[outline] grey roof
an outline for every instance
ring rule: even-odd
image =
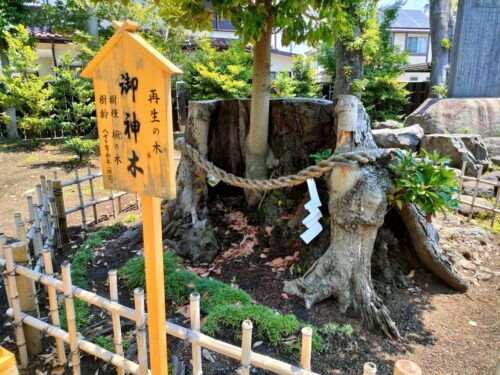
[[[392,28],[403,29],[430,29],[429,19],[428,15],[421,10],[416,10],[400,9],[397,16],[396,20],[391,24]]]

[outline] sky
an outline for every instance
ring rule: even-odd
[[[419,10],[423,9],[424,5],[428,3],[428,0],[407,0],[406,4],[403,7],[403,9],[419,9]],[[380,0],[379,2],[379,6],[383,6],[391,4],[395,2],[394,0]]]

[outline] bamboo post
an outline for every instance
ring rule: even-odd
[[[0,233],[0,259],[5,259],[4,250],[5,245],[6,247],[7,239],[4,233]],[[11,307],[11,301],[9,297],[9,278],[7,277],[7,273],[2,273],[2,276],[7,297],[7,300],[10,308]]]
[[[51,286],[47,286],[49,305],[49,309],[51,317],[52,325],[60,329],[60,321],[58,305],[57,300],[57,290]],[[58,360],[59,366],[64,366],[67,362],[64,345],[64,341],[60,338],[56,338],[56,349]],[[49,276],[53,276],[53,272],[52,255],[49,249],[44,249],[43,253],[44,265],[44,270],[45,274]]]
[[[44,215],[44,219],[46,223],[47,227],[47,235],[46,237],[53,240],[52,226],[51,209],[50,201],[49,197],[48,182],[43,174],[40,178],[41,180],[42,193],[43,199]]]
[[[474,206],[475,201],[478,193],[478,188],[482,174],[483,169],[483,165],[480,165],[479,168],[477,178],[475,183],[473,196],[470,204],[469,213],[467,221],[469,223],[472,218],[472,213]]]
[[[34,211],[33,204],[33,200],[32,196],[27,196],[28,211],[30,219],[29,223],[31,227],[32,224],[33,226],[35,213]]]
[[[457,199],[460,201],[461,196],[463,187],[463,182],[464,180],[466,167],[467,163],[465,162],[464,161],[462,165],[461,174],[459,180],[459,191]]]
[[[250,320],[244,320],[242,323],[242,344],[241,375],[250,375],[250,368],[252,353],[252,333],[253,325]]]
[[[198,333],[200,332],[201,325],[200,322],[200,297],[199,293],[190,293],[190,320],[191,330]],[[192,359],[193,375],[200,375],[203,373],[202,368],[202,359],[201,346],[197,343],[192,342]]]
[[[500,198],[500,184],[499,184],[495,187],[497,187],[497,192],[495,202],[493,208],[493,214],[491,224],[492,229],[495,223],[497,214],[496,211],[496,210],[499,206]]]
[[[138,362],[140,369],[140,375],[148,375],[147,343],[146,334],[146,318],[145,313],[144,294],[144,290],[141,288],[136,288],[134,291],[134,296],[136,324],[136,333],[138,356]]]
[[[375,363],[371,362],[365,362],[363,368],[363,375],[376,375],[377,371],[377,367]]]
[[[60,235],[61,244],[69,242],[67,227],[67,223],[65,211],[64,200],[63,194],[62,185],[60,180],[54,179],[56,180],[52,181],[53,194],[55,202],[58,222],[58,226]]]
[[[27,243],[26,230],[25,224],[23,220],[22,221],[22,216],[20,212],[16,212],[14,215],[14,219],[16,227],[16,237],[18,241],[21,241]]]
[[[121,214],[123,210],[122,207],[122,197],[120,194],[117,198],[118,210],[118,214]]]
[[[47,194],[49,202],[51,209],[51,217],[52,215],[51,222],[54,229],[54,235],[56,243],[56,248],[61,248],[62,244],[59,226],[58,211],[56,202],[54,194],[53,184],[51,180],[47,180],[47,188],[48,192]]]
[[[94,202],[92,206],[95,224],[99,223],[98,222],[97,210],[95,200],[96,200],[95,195],[94,185],[93,181],[93,177],[89,179],[89,184],[90,188],[91,196],[92,201]],[[91,175],[92,173],[89,165],[87,168],[88,175]]]
[[[34,220],[34,226],[35,230],[33,238],[33,247],[35,256],[37,256],[42,252],[43,248],[43,238],[41,230],[41,226],[39,214],[39,209],[38,204],[33,204]]]
[[[406,359],[404,359],[396,361],[394,369],[394,375],[422,375],[422,371],[418,365],[411,361]]]
[[[301,331],[302,335],[301,354],[301,369],[308,371],[312,370],[311,369],[311,358],[312,340],[313,330],[309,327],[304,327]]]
[[[81,375],[80,364],[80,356],[79,352],[77,332],[75,312],[73,293],[73,289],[71,277],[71,267],[69,262],[65,261],[61,266],[61,274],[64,287],[64,296],[66,311],[68,332],[70,341],[70,346],[71,362],[74,375]]]
[[[122,343],[122,335],[120,319],[120,315],[113,311],[111,315],[112,317],[113,333],[115,349],[115,353],[123,357],[124,353]],[[117,270],[110,270],[108,273],[109,286],[110,292],[110,300],[114,302],[118,303],[118,295],[117,274]],[[118,367],[117,372],[118,375],[124,375],[124,370]]]
[[[44,195],[42,190],[42,186],[41,184],[37,184],[36,186],[37,196],[39,211],[41,211],[42,215],[41,224],[41,232],[44,238],[48,238],[48,225],[46,215],[46,211]],[[40,215],[37,216],[40,218]]]
[[[114,199],[114,192],[115,191],[111,190],[110,200],[112,205],[113,218],[116,218],[116,211]]]
[[[23,369],[28,366],[28,355],[26,345],[26,341],[23,328],[23,324],[21,316],[21,309],[17,287],[16,283],[15,272],[12,250],[10,246],[4,246],[4,253],[6,264],[7,277],[9,281],[8,285],[9,287],[9,291],[8,295],[10,299],[10,305],[13,311],[15,333],[17,346],[20,360],[20,367]]]
[[[22,311],[29,315],[36,317],[40,316],[36,291],[35,281],[19,275],[15,275],[16,284],[16,288],[18,292],[20,306]],[[24,333],[26,338],[28,354],[33,355],[39,355],[42,351],[42,344],[40,332],[30,327],[24,327]],[[16,242],[11,245],[11,251],[14,263],[28,268],[31,261],[28,248],[25,242]]]
[[[140,198],[138,194],[135,194],[135,196],[137,208],[139,210],[141,209],[141,205]]]
[[[75,170],[75,176],[77,188],[79,199],[80,205],[80,209],[82,220],[82,225],[84,230],[87,230],[88,228],[86,219],[86,215],[85,211],[83,193],[81,187],[78,168],[76,169]]]

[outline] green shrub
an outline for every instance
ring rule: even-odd
[[[80,162],[97,153],[98,149],[99,141],[90,139],[82,139],[75,137],[66,141],[64,145],[64,149],[68,152],[73,153],[78,156]]]
[[[458,209],[458,200],[453,196],[459,192],[458,183],[454,171],[447,166],[450,160],[448,157],[441,157],[437,151],[430,153],[422,149],[422,155],[409,150],[406,154],[400,150],[395,150],[396,156],[395,161],[389,165],[389,169],[393,171],[395,175],[394,181],[396,188],[394,194],[387,195],[400,209],[403,204],[414,203],[427,215],[428,220],[440,210],[445,216],[447,210]]]
[[[188,302],[191,293],[198,292],[201,296],[201,311],[206,315],[202,330],[212,335],[224,327],[233,329],[235,340],[240,334],[242,321],[246,319],[252,320],[257,337],[268,340],[273,346],[284,345],[285,350],[298,348],[298,340],[300,329],[306,325],[293,315],[282,315],[263,305],[254,304],[250,295],[242,290],[213,279],[202,278],[187,270],[178,268],[179,261],[176,255],[170,252],[165,252],[164,258],[165,280],[165,289],[166,299],[178,305],[182,305]],[[125,279],[126,285],[131,289],[145,286],[144,263],[144,257],[131,258],[118,272]],[[319,334],[315,334],[313,340],[313,346],[316,351],[322,349],[323,341]],[[289,339],[291,335],[296,335],[295,339]]]
[[[183,68],[184,72],[183,79],[186,84],[190,98],[194,100],[199,100],[225,98],[236,98],[247,97],[251,89],[252,65],[252,56],[250,52],[246,50],[244,45],[239,42],[232,43],[226,51],[218,51],[211,46],[210,40],[206,39],[200,39],[195,53],[191,55],[185,62]]]
[[[109,335],[105,335],[103,336],[99,336],[95,337],[94,342],[97,345],[109,351],[114,353],[115,351],[115,346],[113,336]],[[124,338],[122,340],[122,346],[125,352],[129,349],[131,344],[129,340],[128,340]]]
[[[294,79],[290,75],[287,69],[277,74],[277,78],[272,81],[271,82],[272,96],[280,98],[295,97],[295,83]]]

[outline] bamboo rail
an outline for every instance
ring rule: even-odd
[[[467,221],[470,222],[474,208],[478,208],[487,212],[492,212],[491,227],[493,227],[496,221],[497,215],[500,214],[500,209],[499,205],[500,201],[500,181],[495,181],[483,179],[482,178],[483,165],[479,166],[478,175],[475,177],[465,176],[466,163],[463,163],[460,177],[459,178],[459,192],[457,196],[458,201],[463,204],[468,206]],[[479,192],[479,186],[480,184],[494,187],[494,192],[496,188],[496,194],[495,201],[491,207],[476,203],[476,201]],[[462,193],[464,181],[470,181],[474,182],[472,197],[470,201],[465,200]]]
[[[123,357],[113,353],[97,345],[83,339],[79,339],[77,343],[79,349],[92,355],[106,362],[122,368],[129,373],[139,375],[139,366],[133,362]],[[35,328],[51,336],[61,340],[69,344],[70,340],[69,334],[63,330],[38,319],[32,317],[24,313],[20,313],[20,318],[23,323]],[[9,309],[6,314],[10,317],[14,316],[13,309]]]

